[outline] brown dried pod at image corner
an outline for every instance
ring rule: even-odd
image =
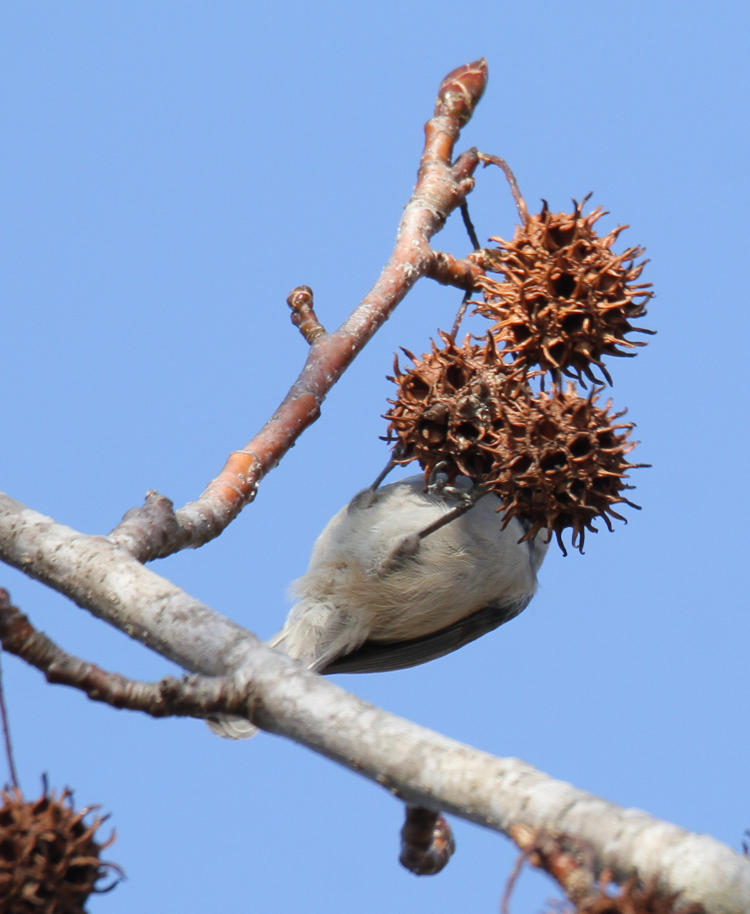
[[[524,203],[520,209],[524,218],[510,242],[493,236],[499,247],[480,250],[470,257],[488,271],[502,274],[502,280],[486,275],[477,282],[485,300],[476,302],[476,312],[494,321],[492,332],[512,364],[527,370],[537,366],[559,383],[562,373],[583,383],[585,378],[600,383],[593,370],[595,365],[609,384],[613,382],[602,360],[607,356],[631,356],[633,349],[646,343],[624,338],[631,332],[652,333],[630,322],[646,314],[646,304],[651,297],[650,283],[637,283],[646,261],[635,263],[645,249],[633,246],[616,255],[610,248],[626,225],[599,237],[593,225],[606,213],[600,206],[585,216],[582,210],[590,194],[569,213],[551,213],[545,200],[540,214],[528,216]]]
[[[554,532],[561,550],[566,554],[561,534],[570,527],[572,546],[583,552],[585,531],[598,532],[592,523],[599,517],[612,530],[611,517],[626,521],[614,508],[618,503],[640,508],[626,497],[623,492],[634,487],[624,482],[630,469],[649,465],[629,463],[626,457],[638,443],[627,440],[634,424],[617,422],[626,411],[611,413],[611,399],[603,408],[596,405],[598,389],[585,398],[578,394],[573,383],[564,391],[557,388],[525,399],[504,402],[502,427],[493,450],[493,465],[483,484],[501,498],[505,506],[504,526],[516,515],[529,527],[523,539],[529,539],[546,528],[550,537]]]
[[[426,481],[439,469],[452,482],[458,474],[480,481],[493,465],[485,445],[493,441],[501,414],[501,402],[518,394],[523,384],[515,381],[501,361],[491,337],[482,345],[472,344],[468,337],[460,347],[448,334],[441,331],[442,348],[432,341],[432,351],[418,358],[404,348],[404,353],[412,360],[413,366],[402,371],[395,357],[394,376],[389,378],[398,386],[396,398],[389,401],[393,406],[383,417],[390,420],[386,440],[394,444],[394,462],[404,464],[417,460],[425,471]]]
[[[65,788],[59,796],[48,790],[45,781],[42,796],[34,801],[26,801],[17,787],[5,788],[0,793],[0,911],[15,914],[75,914],[85,911],[84,906],[90,894],[108,891],[116,885],[122,875],[117,865],[101,861],[99,854],[114,841],[114,834],[102,844],[95,840],[95,833],[107,817],[96,816],[89,825],[84,821],[87,815],[99,807],[93,806],[78,811],[74,810],[71,790]],[[115,873],[115,882],[103,888],[97,886],[99,881]]]

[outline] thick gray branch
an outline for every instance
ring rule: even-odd
[[[296,740],[375,781],[412,804],[446,811],[503,832],[520,825],[561,832],[596,848],[598,870],[609,867],[620,880],[636,870],[644,881],[655,876],[666,891],[681,892],[681,901],[701,902],[712,914],[746,914],[750,909],[750,861],[708,836],[695,835],[636,810],[626,810],[549,777],[518,760],[495,758],[375,708],[259,643],[254,636],[153,573],[104,538],[83,536],[0,494],[0,555],[9,563],[62,592],[103,619],[190,670],[214,675],[241,668],[234,678],[246,690],[248,715],[261,727]]]

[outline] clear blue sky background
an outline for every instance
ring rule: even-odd
[[[636,359],[614,363],[616,402],[637,422],[638,458],[654,465],[633,477],[643,512],[629,512],[630,524],[589,539],[585,556],[549,553],[537,598],[518,620],[454,655],[410,671],[338,680],[358,694],[394,712],[499,755],[513,755],[620,804],[637,807],[737,847],[750,821],[748,802],[747,401],[748,8],[741,3],[406,3],[74,2],[4,3],[0,12],[2,86],[3,431],[0,486],[29,505],[85,532],[105,533],[152,487],[181,504],[193,498],[268,417],[303,362],[306,346],[290,323],[285,297],[300,282],[313,286],[320,317],[335,327],[366,292],[386,259],[416,172],[423,131],[441,76],[463,62],[487,55],[490,86],[461,142],[507,157],[532,207],[542,195],[558,210],[588,191],[612,213],[603,226],[630,223],[622,243],[647,245],[655,296],[647,322],[660,333]],[[263,735],[248,744],[219,741],[197,721],[157,721],[91,703],[75,691],[52,685],[12,657],[4,660],[16,754],[26,792],[37,795],[41,773],[110,811],[119,836],[109,855],[127,869],[128,881],[90,905],[91,912],[322,911],[496,911],[515,853],[503,837],[455,820],[458,854],[443,875],[418,879],[397,865],[401,806],[379,788],[283,739]],[[438,327],[449,327],[459,294],[423,280],[325,402],[322,418],[263,483],[258,498],[216,542],[153,566],[189,592],[267,638],[279,627],[288,607],[286,585],[304,571],[313,540],[330,514],[376,474],[386,457],[383,420],[393,351],[401,344],[421,353]],[[155,679],[174,670],[169,663],[8,568],[0,580],[34,622],[74,653],[136,677]],[[512,233],[516,214],[498,171],[483,172],[470,204],[480,237]],[[525,874],[512,910],[536,912],[555,891],[543,877]],[[435,243],[459,255],[469,247],[456,217]]]

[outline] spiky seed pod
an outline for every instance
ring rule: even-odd
[[[627,440],[634,424],[617,422],[625,412],[611,413],[611,400],[602,408],[596,405],[596,392],[582,399],[571,382],[565,391],[555,388],[550,393],[541,392],[533,397],[504,401],[499,433],[492,449],[493,466],[484,481],[484,485],[499,496],[505,505],[504,526],[516,515],[529,527],[524,539],[529,539],[545,528],[550,536],[554,533],[563,552],[562,532],[567,528],[572,529],[572,546],[582,551],[586,529],[596,533],[593,521],[599,516],[612,531],[611,517],[626,520],[614,509],[620,502],[638,508],[622,494],[633,487],[624,482],[630,469],[646,465],[629,463],[626,458],[637,443]]]
[[[121,874],[114,864],[102,862],[99,854],[114,841],[114,834],[102,845],[93,836],[106,817],[97,816],[89,825],[84,822],[85,816],[99,807],[88,807],[76,812],[73,806],[72,794],[67,788],[58,796],[48,791],[45,783],[43,795],[35,801],[26,801],[16,787],[3,789],[0,795],[0,910],[9,914],[76,914],[83,911],[87,898],[94,892],[106,891],[113,887],[98,888],[97,883],[113,871]]]
[[[412,361],[414,366],[402,371],[397,356],[394,360],[394,376],[390,378],[398,387],[396,398],[389,401],[393,407],[383,416],[390,421],[386,440],[397,443],[394,452],[397,462],[406,464],[416,459],[424,469],[427,480],[438,467],[451,481],[459,474],[480,480],[491,468],[492,460],[486,446],[494,440],[501,415],[501,400],[512,396],[519,383],[513,381],[501,361],[491,337],[481,346],[470,343],[468,336],[460,348],[451,337],[441,331],[442,348],[432,341],[432,351],[418,358],[404,348],[404,352]]]
[[[477,303],[476,311],[494,321],[492,332],[515,363],[526,370],[536,365],[558,382],[562,373],[583,383],[583,376],[596,383],[595,365],[611,385],[611,378],[603,362],[603,357],[634,355],[633,349],[646,343],[624,338],[631,332],[651,333],[630,323],[645,314],[651,283],[637,283],[646,261],[635,263],[645,249],[633,246],[616,255],[610,248],[626,225],[600,237],[593,226],[605,213],[600,206],[585,216],[582,211],[589,195],[569,213],[550,213],[545,200],[540,214],[527,216],[510,241],[492,237],[499,247],[478,252],[474,257],[488,271],[504,274],[502,281],[486,275],[479,283],[485,301]]]

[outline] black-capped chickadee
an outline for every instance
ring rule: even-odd
[[[528,542],[518,543],[526,531],[516,517],[502,530],[501,501],[491,493],[476,499],[470,480],[459,477],[454,487],[436,485],[426,491],[422,475],[360,492],[331,519],[315,543],[307,572],[292,585],[298,599],[280,633],[268,643],[312,670],[325,673],[389,671],[416,665],[449,653],[512,619],[528,605],[537,586],[537,572],[548,548],[544,531]],[[240,739],[254,734],[257,728],[242,718],[223,717],[208,723],[220,735]],[[460,515],[439,526],[449,513]]]

